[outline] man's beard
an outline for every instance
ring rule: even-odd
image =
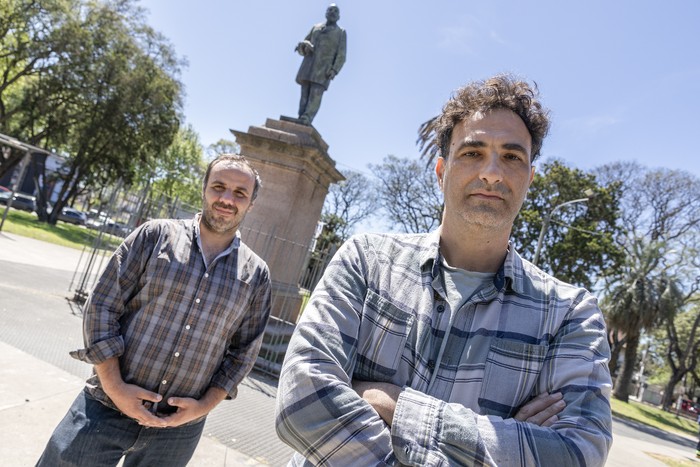
[[[215,206],[227,206],[222,203],[214,203],[210,206],[204,206],[203,208],[202,221],[208,230],[221,234],[236,230],[242,220],[242,216],[239,220],[238,216],[239,210],[235,207],[231,207],[234,216],[230,218],[218,217],[214,210]]]

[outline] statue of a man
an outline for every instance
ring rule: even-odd
[[[339,9],[336,4],[332,4],[326,9],[326,22],[314,25],[305,39],[296,46],[295,50],[304,57],[296,78],[296,82],[301,85],[301,97],[299,111],[299,121],[306,125],[310,125],[319,109],[323,93],[328,87],[330,82],[337,74],[343,66],[346,56],[346,32],[336,24],[340,17]]]

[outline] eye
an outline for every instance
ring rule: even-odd
[[[513,161],[519,161],[523,160],[523,157],[520,155],[516,153],[507,153],[503,156],[507,159]]]

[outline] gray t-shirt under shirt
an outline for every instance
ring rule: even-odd
[[[441,263],[448,306],[441,312],[433,311],[433,328],[438,333],[433,336],[430,360],[435,366],[439,366],[447,339],[444,338],[448,332],[456,314],[472,295],[484,286],[492,282],[495,274],[470,271],[450,266],[443,257]]]

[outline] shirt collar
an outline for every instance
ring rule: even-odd
[[[494,286],[499,290],[508,287],[517,293],[522,293],[523,289],[523,260],[514,248],[513,244],[509,241],[506,258],[501,265],[494,278]],[[431,275],[434,279],[439,277],[440,272],[441,256],[439,245],[440,241],[440,227],[427,235],[425,247],[419,251],[419,263],[422,271],[426,268],[431,268]]]
[[[201,241],[200,228],[201,212],[199,212],[192,218],[192,233],[198,247],[201,252],[203,252]],[[241,240],[241,235],[239,230],[237,230],[233,239],[231,243],[225,250],[220,253],[217,257],[230,254],[233,250],[239,248]]]

